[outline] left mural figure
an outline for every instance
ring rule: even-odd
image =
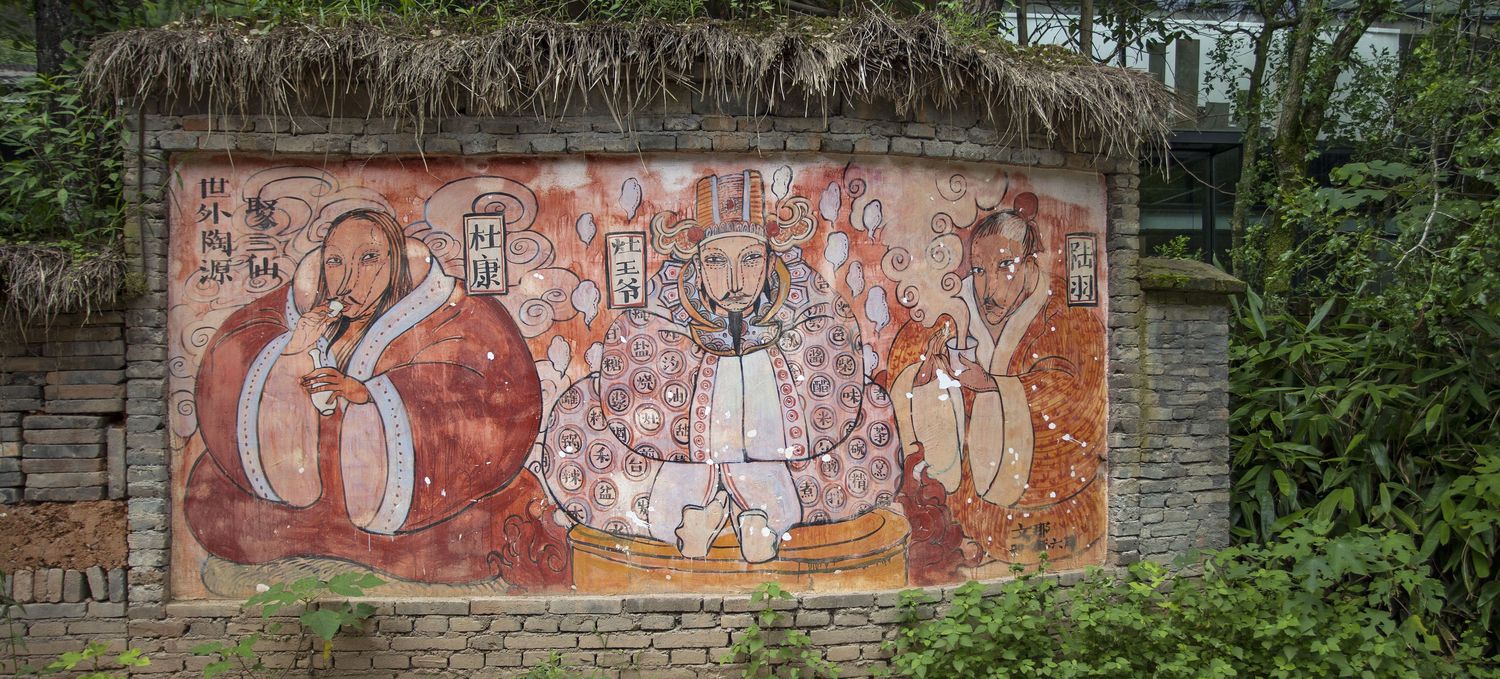
[[[196,382],[195,396],[201,411],[235,415],[202,421],[203,455],[195,461],[186,487],[185,518],[194,535],[209,553],[239,563],[262,563],[291,555],[347,559],[403,579],[447,584],[499,579],[514,588],[545,588],[572,582],[564,529],[553,521],[553,506],[535,476],[522,468],[541,419],[540,381],[529,354],[520,330],[504,307],[491,298],[469,296],[462,281],[447,274],[425,244],[407,237],[393,215],[377,209],[356,209],[334,218],[323,241],[303,259],[290,283],[251,302],[228,317],[209,343]]]

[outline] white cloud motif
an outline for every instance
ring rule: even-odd
[[[561,336],[555,336],[548,347],[547,356],[553,367],[559,375],[565,374],[571,361],[571,346],[566,339]]]
[[[857,297],[863,293],[866,283],[862,263],[858,261],[851,263],[849,269],[846,274],[846,281],[850,289],[851,297]]]
[[[633,220],[642,201],[642,189],[640,184],[634,177],[626,179],[621,188],[620,202],[620,207],[628,214],[627,221]]]
[[[820,215],[826,220],[830,222],[835,221],[840,210],[842,202],[841,197],[841,190],[838,182],[830,182],[822,194],[819,204]]]
[[[862,215],[862,226],[864,230],[872,233],[882,225],[883,221],[883,206],[879,200],[871,200],[864,208]]]
[[[890,312],[885,289],[879,285],[871,289],[865,305],[865,316],[874,325],[877,335],[890,321]]]
[[[834,232],[828,237],[824,255],[826,260],[832,265],[830,272],[836,271],[847,261],[849,253],[849,238],[844,232]]]
[[[574,309],[583,314],[586,325],[591,327],[593,319],[598,315],[601,296],[599,289],[592,280],[583,280],[571,295],[571,302]]]
[[[585,360],[591,373],[599,370],[601,364],[603,351],[603,346],[601,342],[595,342],[585,351]]]
[[[592,213],[583,213],[577,220],[575,226],[578,236],[586,246],[591,244],[597,233],[597,227]]]
[[[783,165],[774,172],[772,184],[772,193],[778,200],[785,198],[789,190],[792,177],[792,171],[789,166]]]

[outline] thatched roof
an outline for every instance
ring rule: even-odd
[[[24,244],[2,244],[0,248],[0,326],[6,331],[19,329],[36,322],[45,324],[58,314],[66,312],[90,312],[113,303],[123,291],[126,273],[122,254],[109,246],[86,252],[78,248]]]
[[[453,115],[554,115],[592,95],[622,120],[690,87],[708,97],[775,105],[791,100],[887,100],[904,114],[928,102],[940,108],[974,108],[1001,132],[1048,135],[1065,143],[1094,139],[1097,152],[1133,155],[1142,143],[1162,143],[1176,99],[1147,74],[1097,65],[1061,48],[1019,49],[996,40],[958,37],[929,15],[902,20],[871,13],[853,20],[793,19],[774,25],[702,20],[673,24],[651,21],[622,24],[522,20],[479,33],[424,32],[369,25],[310,26],[288,25],[253,30],[233,23],[189,24],[114,33],[95,41],[84,75],[100,95],[131,102],[178,97],[208,104],[215,112],[294,112],[314,91],[323,97],[358,91],[370,96],[370,116],[425,119]]]

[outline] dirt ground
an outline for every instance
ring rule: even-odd
[[[10,571],[18,569],[57,568],[81,570],[96,565],[106,569],[124,566],[127,558],[126,539],[126,507],[124,501],[96,501],[92,502],[54,502],[34,504],[0,505],[0,570]]]

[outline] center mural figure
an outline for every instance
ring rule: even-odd
[[[514,585],[548,585],[567,580],[566,555],[560,528],[542,518],[540,488],[522,466],[540,418],[538,378],[531,362],[494,361],[493,356],[526,352],[521,336],[506,311],[492,300],[467,295],[462,282],[446,274],[421,241],[404,237],[402,227],[386,212],[358,208],[334,219],[322,244],[303,260],[291,282],[230,315],[209,345],[196,385],[199,408],[227,416],[204,419],[201,430],[205,453],[194,466],[187,484],[185,516],[194,535],[209,553],[241,563],[262,563],[294,554],[333,557],[376,566],[399,577],[437,582],[464,582],[499,576]],[[539,560],[501,558],[507,544],[524,535]],[[257,533],[276,539],[246,539]]]
[[[696,182],[690,218],[664,211],[651,221],[651,248],[668,257],[649,284],[646,308],[624,312],[607,329],[600,369],[563,392],[544,435],[544,473],[549,487],[572,520],[614,535],[652,538],[674,546],[683,558],[703,558],[723,531],[733,531],[744,563],[755,564],[774,560],[794,526],[841,523],[891,503],[900,483],[900,454],[888,394],[865,378],[860,336],[849,305],[803,258],[799,246],[814,237],[818,222],[805,198],[788,197],[768,220],[759,172],[704,176]]]

